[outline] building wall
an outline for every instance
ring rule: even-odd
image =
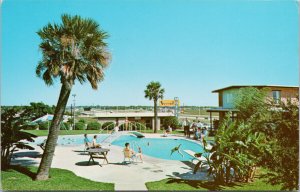
[[[133,117],[129,117],[127,120],[131,122],[136,122],[140,123],[145,124],[147,128],[150,128],[154,130],[154,118],[152,117],[143,117],[137,118]],[[110,118],[104,117],[98,117],[97,120],[102,124],[106,122],[114,122],[118,121],[119,125],[125,123],[126,121],[126,118],[121,117],[115,118],[117,117],[108,117]],[[157,125],[157,129],[160,130],[161,128],[161,117],[158,117]]]
[[[226,90],[222,91],[222,105],[220,105],[224,108],[234,108],[234,99],[238,91],[238,89],[228,89],[230,90]]]
[[[286,101],[290,99],[293,102],[298,102],[298,100],[299,88],[293,88],[271,87],[268,95],[269,97],[269,98],[273,99],[273,91],[280,91],[281,93],[281,101],[284,102],[288,102]]]
[[[299,92],[299,88],[294,88],[276,87],[264,87],[269,89],[268,97],[271,99],[273,99],[273,91],[280,91],[281,93],[281,101],[285,102],[289,99],[293,100],[291,101],[293,102],[297,102],[297,100]],[[235,89],[231,89],[220,91],[219,94],[219,107],[228,108],[234,108],[234,99],[236,95],[238,92],[239,88],[233,88]]]
[[[272,100],[273,100],[273,91],[280,91],[281,95],[281,100],[282,102],[286,102],[290,99],[293,102],[299,105],[298,97],[299,93],[299,88],[283,87],[261,87],[258,89],[268,88],[268,98]],[[240,88],[235,88],[233,89],[223,90],[219,92],[219,107],[228,108],[234,108],[234,99]],[[220,122],[223,120],[226,114],[225,112],[219,112],[219,118]]]

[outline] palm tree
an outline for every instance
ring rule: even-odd
[[[161,84],[158,82],[151,81],[147,86],[146,90],[144,91],[145,93],[145,98],[149,98],[149,100],[153,100],[154,102],[154,133],[158,132],[157,131],[157,103],[158,99],[163,99],[164,90],[165,89],[161,88]]]
[[[108,66],[110,59],[110,55],[107,49],[107,43],[103,41],[108,38],[108,34],[101,29],[96,21],[89,19],[84,19],[79,16],[62,15],[62,24],[49,24],[47,25],[37,32],[42,41],[39,46],[42,51],[43,56],[37,66],[36,71],[37,76],[43,79],[47,86],[53,85],[55,79],[60,78],[61,88],[59,98],[55,110],[53,119],[50,128],[45,148],[39,168],[36,176],[36,180],[45,180],[49,178],[49,169],[50,169],[58,137],[58,133],[62,119],[72,88],[77,79],[81,84],[87,81],[90,83],[93,89],[97,89],[97,84],[104,79],[104,69]]]

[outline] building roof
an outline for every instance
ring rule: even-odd
[[[117,118],[134,117],[154,117],[154,112],[90,112],[86,111],[81,113],[83,114],[81,115],[85,115],[93,117],[106,118]],[[175,116],[175,114],[171,112],[158,112],[158,117],[164,117]]]
[[[295,88],[299,89],[299,86],[291,86],[275,85],[233,85],[231,86],[230,86],[218,89],[212,91],[212,93],[218,93],[218,92],[230,89],[238,88],[247,87],[255,87],[259,88],[270,87],[288,88]]]

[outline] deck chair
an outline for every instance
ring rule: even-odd
[[[122,162],[127,162],[131,163],[135,161],[133,160],[136,160],[136,155],[133,155],[131,151],[129,150],[125,150],[123,151],[124,155],[124,161]]]

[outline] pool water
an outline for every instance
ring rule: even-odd
[[[133,150],[136,152],[138,151],[138,147],[141,147],[142,151],[142,153],[147,155],[150,156],[163,159],[172,160],[188,161],[192,159],[192,157],[183,151],[186,150],[191,150],[197,152],[204,152],[204,151],[203,147],[199,144],[194,142],[183,139],[165,138],[138,138],[134,136],[130,135],[123,135],[111,144],[116,145],[123,147],[124,147],[125,143],[128,142]],[[181,144],[180,149],[179,147],[181,154],[182,152],[183,156],[177,152],[174,152],[171,156],[171,150],[178,145]]]
[[[183,151],[186,150],[191,150],[195,152],[204,152],[203,147],[198,143],[190,141],[184,139],[164,138],[138,138],[132,135],[122,135],[116,140],[111,144],[117,146],[124,147],[126,142],[130,143],[131,148],[136,152],[138,151],[138,147],[141,147],[143,154],[154,157],[163,159],[172,160],[189,161],[194,158]],[[84,145],[84,139],[83,135],[67,135],[63,136],[59,136],[57,144],[61,146],[73,146]],[[97,143],[99,143],[109,136],[109,134],[97,134]],[[47,137],[39,137],[35,139],[33,144],[37,145],[43,142]],[[171,156],[171,150],[179,145],[181,143],[180,150],[183,156],[179,153],[175,151]],[[93,135],[88,135],[89,140],[92,141]]]
[[[66,135],[64,136],[59,136],[58,139],[57,144],[63,146],[69,146],[84,145],[84,136],[82,135]],[[103,140],[109,136],[108,134],[97,134],[97,143],[99,143],[103,141]],[[36,138],[35,139],[34,144],[39,144],[43,142],[46,138],[47,137],[38,137]],[[94,135],[88,135],[88,138],[91,143]]]

